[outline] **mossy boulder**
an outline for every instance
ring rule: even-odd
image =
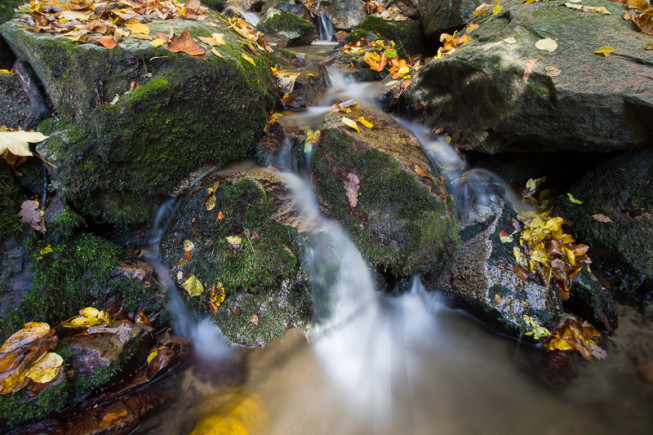
[[[607,159],[582,177],[569,191],[572,195],[583,203],[574,205],[566,195],[559,198],[556,202],[573,234],[591,246],[590,255],[601,263],[622,268],[624,272],[651,279],[653,275],[653,200],[653,152],[646,151],[637,153],[630,153]],[[605,223],[605,217],[611,221]]]
[[[15,76],[0,74],[0,94],[4,96],[0,100],[0,126],[6,126],[14,129],[21,126],[30,113],[30,105],[27,96],[20,86],[18,81]],[[2,48],[2,41],[0,41],[0,51]],[[12,67],[7,65],[9,69]]]
[[[363,0],[331,0],[327,6],[325,7],[323,12],[337,30],[351,30],[357,27],[362,23],[366,16]]]
[[[63,37],[31,33],[14,21],[2,25],[0,32],[19,58],[27,60],[39,78],[60,120],[49,141],[39,146],[39,152],[58,168],[50,170],[53,183],[63,196],[85,214],[116,223],[144,222],[149,219],[159,196],[169,194],[175,185],[192,170],[207,162],[221,165],[253,154],[254,146],[266,123],[266,111],[274,105],[274,81],[265,56],[247,55],[254,58],[254,65],[242,56],[247,54],[238,36],[228,30],[223,22],[214,15],[203,21],[172,20],[148,23],[152,32],[168,32],[172,25],[177,34],[186,29],[195,37],[221,32],[225,34],[227,45],[216,48],[224,57],[217,56],[210,51],[196,57],[151,46],[148,41],[126,38],[111,51],[94,44],[76,44]]]
[[[349,35],[346,40],[350,40],[358,36],[366,37],[369,33],[377,34],[379,39],[395,41],[397,51],[401,57],[411,56],[418,53],[422,54],[428,51],[434,51],[434,47],[427,47],[422,28],[420,24],[412,20],[396,21],[387,21],[375,15],[368,15],[358,28]]]
[[[419,0],[419,13],[424,29],[424,33],[429,40],[436,41],[441,33],[446,31],[450,33],[465,25],[472,17],[473,10],[483,2],[482,0],[461,0],[453,2],[449,0]]]
[[[295,215],[295,209],[284,180],[276,173],[261,169],[232,173],[223,172],[207,177],[197,189],[189,193],[179,208],[161,244],[162,259],[168,264],[181,292],[187,297],[196,312],[209,313],[226,338],[232,342],[252,346],[262,346],[284,333],[288,327],[306,325],[310,319],[311,309],[310,281],[304,259],[303,239],[297,230],[304,231]],[[203,284],[204,292],[191,298],[181,285],[193,276]],[[212,314],[210,306],[211,293],[218,294],[223,286],[225,299]],[[186,239],[194,244],[190,259],[183,249]],[[217,190],[212,194],[207,191],[215,186]],[[226,238],[239,236],[239,244],[233,239]],[[213,200],[216,205],[208,206]]]
[[[417,274],[438,275],[447,269],[459,245],[456,214],[451,200],[437,171],[432,169],[417,140],[409,131],[383,112],[358,108],[349,113],[334,112],[326,115],[319,142],[314,152],[312,181],[323,211],[338,220],[350,235],[367,261],[377,270],[401,277]],[[343,116],[353,120],[363,117],[374,125],[371,129],[358,124],[360,132],[356,132],[342,122]]]
[[[257,24],[256,29],[264,33],[266,40],[274,42],[283,47],[310,45],[316,34],[314,26],[312,22],[292,13],[272,8],[268,9],[261,21]]]
[[[650,37],[638,31],[632,23],[621,18],[625,9],[624,5],[604,0],[596,0],[591,5],[606,7],[612,14],[605,15],[574,10],[557,1],[522,4],[520,0],[503,0],[501,12],[474,19],[481,25],[470,33],[472,41],[458,46],[454,52],[429,62],[416,73],[404,96],[403,111],[410,113],[437,132],[449,134],[459,148],[487,153],[566,150],[603,152],[620,149],[635,149],[649,146],[653,138],[649,124],[653,114],[653,83],[648,79],[653,61],[653,51],[643,49],[650,41]],[[558,46],[554,51],[540,50],[534,45],[543,38],[553,38]],[[616,54],[607,58],[593,53],[605,45],[613,46]],[[522,77],[533,59],[537,59],[527,81]]]

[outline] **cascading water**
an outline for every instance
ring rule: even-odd
[[[329,42],[333,42],[333,37],[336,32],[334,27],[332,23],[323,11],[320,10],[318,15],[319,27],[319,35],[320,41]]]

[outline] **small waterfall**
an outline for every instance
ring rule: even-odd
[[[324,12],[324,11],[320,10],[318,15],[319,29],[319,35],[320,41],[332,42],[334,35],[336,32],[334,26]]]

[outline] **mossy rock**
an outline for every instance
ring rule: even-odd
[[[645,151],[609,158],[583,176],[569,191],[576,198],[581,200],[583,204],[573,204],[566,194],[557,199],[556,203],[570,228],[572,234],[590,246],[589,256],[604,265],[623,268],[624,272],[651,279],[653,275],[653,180],[653,152]],[[602,222],[593,215],[602,215],[612,222]]]
[[[0,163],[0,245],[10,236],[17,236],[21,232],[23,225],[20,221],[18,214],[20,209],[20,205],[24,197],[19,187],[15,185],[13,177],[7,164],[2,160]]]
[[[39,151],[58,169],[50,169],[53,183],[64,197],[85,214],[118,224],[145,222],[150,218],[159,197],[170,193],[174,186],[192,170],[207,162],[219,165],[251,155],[266,123],[266,112],[274,105],[274,80],[265,56],[257,57],[245,51],[240,37],[229,31],[220,19],[210,15],[204,22],[173,20],[148,23],[152,32],[167,32],[172,25],[178,33],[187,28],[194,37],[209,36],[215,32],[224,32],[227,45],[216,48],[224,57],[215,56],[209,49],[203,56],[195,57],[150,46],[148,41],[126,38],[116,48],[109,50],[94,44],[75,44],[65,38],[28,32],[13,21],[1,26],[0,31],[17,56],[28,61],[40,80],[61,121],[52,137],[39,147]],[[254,59],[254,65],[244,58],[246,54]],[[132,82],[139,86],[130,92]]]
[[[420,273],[437,276],[448,268],[459,245],[456,214],[451,200],[437,171],[432,170],[416,138],[407,130],[388,115],[381,112],[364,110],[359,108],[349,113],[327,113],[319,142],[314,152],[312,181],[324,212],[340,221],[357,245],[363,256],[374,268],[401,277]],[[374,125],[371,129],[358,124],[360,132],[356,132],[342,122],[343,115],[353,121],[362,116]],[[418,175],[416,167],[424,171],[425,177]]]
[[[8,21],[15,15],[14,8],[18,6],[27,3],[22,0],[3,0],[2,4],[0,4],[0,25]]]
[[[311,299],[307,266],[304,261],[303,239],[296,228],[302,229],[293,216],[293,207],[283,178],[269,171],[260,169],[236,173],[218,173],[204,180],[201,187],[188,194],[178,211],[161,244],[162,257],[171,267],[173,278],[177,278],[178,287],[198,313],[211,313],[210,304],[211,289],[224,286],[225,299],[210,316],[230,342],[253,346],[262,346],[284,333],[288,327],[306,325],[310,319]],[[200,296],[190,297],[181,285],[192,276],[202,283],[204,291]],[[192,258],[184,262],[184,240],[193,241]],[[218,183],[214,207],[207,211],[207,201],[213,201],[207,189]],[[226,237],[239,236],[242,241],[237,247],[229,243]]]
[[[293,46],[310,45],[316,34],[313,23],[295,14],[271,8],[266,11],[265,15],[257,25],[256,29],[264,33],[267,39],[273,40],[282,46],[290,47]]]
[[[364,36],[368,33],[373,33],[377,35],[379,39],[395,41],[397,52],[403,57],[411,56],[418,53],[422,54],[428,51],[421,25],[413,20],[395,21],[387,21],[375,15],[368,15],[358,28],[347,37],[350,40],[357,36]]]

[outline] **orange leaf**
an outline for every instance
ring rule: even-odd
[[[423,177],[431,180],[436,183],[436,179],[432,176],[426,173],[422,168],[417,165],[415,165],[415,170],[417,174]]]
[[[523,79],[526,84],[533,70],[535,65],[539,59],[536,58],[531,60],[527,63],[527,65],[523,74]]]
[[[171,40],[168,49],[173,52],[183,52],[189,55],[200,55],[204,54],[206,50],[197,45],[195,41],[192,37],[188,29],[187,29],[182,32],[180,36],[174,35]]]
[[[108,49],[113,49],[117,45],[113,38],[110,36],[104,36],[97,39],[96,42]]]

